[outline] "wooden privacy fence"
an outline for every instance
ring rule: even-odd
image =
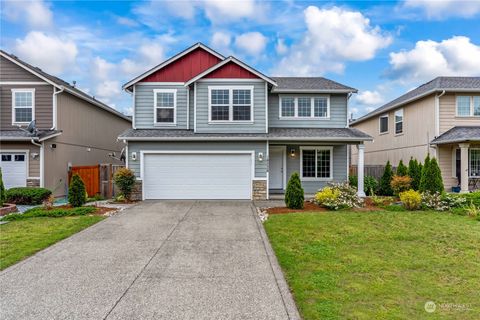
[[[74,174],[78,174],[82,179],[85,185],[88,196],[92,197],[98,194],[108,199],[114,197],[116,194],[116,188],[113,180],[113,176],[117,170],[125,166],[122,165],[103,164],[88,166],[73,166],[69,172],[69,183],[70,185],[71,178]]]
[[[385,166],[383,165],[365,165],[364,168],[365,176],[372,176],[378,180],[383,176]],[[357,165],[351,165],[349,171],[349,175],[352,176],[357,176],[358,174],[358,170]],[[392,168],[395,173],[396,168],[392,166]]]

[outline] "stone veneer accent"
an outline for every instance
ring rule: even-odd
[[[142,199],[142,180],[136,180],[131,196],[131,200],[137,201],[141,201]]]
[[[27,187],[39,187],[40,185],[40,179],[27,179],[26,183]]]
[[[267,181],[265,180],[254,180],[252,182],[252,186],[253,192],[252,194],[253,200],[266,200],[267,198]]]

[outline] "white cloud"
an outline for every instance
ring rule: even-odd
[[[117,17],[117,22],[118,24],[123,25],[129,27],[135,27],[139,26],[138,22],[132,19],[125,17]]]
[[[286,54],[288,52],[288,48],[286,44],[285,43],[284,39],[279,38],[277,41],[275,48],[277,53],[280,55]]]
[[[241,1],[235,0],[207,0],[202,2],[205,13],[209,20],[215,23],[231,22],[233,20],[237,20],[247,18],[255,18],[262,12],[260,2],[253,0],[245,0]]]
[[[235,39],[235,45],[241,50],[253,56],[261,54],[265,49],[268,39],[264,35],[259,32],[249,32],[237,36]]]
[[[40,0],[32,0],[28,1],[3,1],[2,9],[3,13],[2,16],[11,21],[26,23],[32,28],[40,29],[41,28],[50,28],[53,24],[53,14],[48,5],[44,1]]]
[[[121,93],[121,85],[119,81],[111,80],[107,80],[100,82],[96,87],[96,93],[99,98],[104,100],[105,101],[110,101],[111,98],[113,98]]]
[[[356,96],[356,100],[362,105],[377,105],[382,104],[384,100],[381,94],[377,91],[374,91],[366,90],[361,92]]]
[[[95,57],[93,61],[93,72],[92,76],[97,79],[104,80],[108,79],[109,76],[111,72],[115,69],[115,65],[99,57]]]
[[[377,108],[373,107],[367,107],[364,109],[368,112],[371,112]]]
[[[165,60],[165,51],[163,46],[157,43],[152,42],[148,42],[140,46],[137,57],[130,59],[125,58],[121,60],[120,64],[120,68],[124,75],[129,78],[140,74],[144,72]]]
[[[321,74],[328,71],[343,72],[346,61],[364,61],[374,58],[377,51],[388,46],[392,40],[390,36],[382,33],[378,26],[372,26],[369,19],[359,12],[335,7],[327,9],[320,9],[314,6],[309,6],[304,12],[304,16],[307,30],[302,39],[296,44],[290,47],[290,53],[282,59],[277,69],[277,73],[284,74],[306,75]]]
[[[470,18],[480,13],[480,1],[476,0],[465,1],[451,0],[406,0],[402,7],[409,9],[419,9],[424,12],[429,19],[437,19],[441,20],[446,19],[449,17],[455,17]]]
[[[225,32],[220,31],[216,31],[213,35],[211,39],[211,45],[216,48],[220,50],[224,48],[228,48],[230,46],[231,42],[231,38],[230,34]]]
[[[418,41],[413,49],[409,51],[394,52],[390,53],[390,69],[387,74],[390,78],[399,80],[405,83],[411,83],[417,81],[426,81],[438,76],[476,76],[480,75],[480,46],[472,43],[468,37],[460,36],[457,36],[438,42],[430,40],[422,41]]]
[[[78,50],[76,45],[73,41],[62,39],[56,36],[50,35],[37,31],[33,31],[28,33],[24,39],[16,39],[15,51],[19,56],[35,66],[39,66],[49,73],[59,74],[74,64],[77,56]]]

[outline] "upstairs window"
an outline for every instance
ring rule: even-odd
[[[34,98],[35,89],[12,89],[12,120],[13,124],[27,124],[33,120],[34,120],[34,104],[35,96]]]
[[[303,97],[294,97],[284,96],[280,98],[280,111],[279,109],[280,118],[291,119],[328,119],[330,114],[329,96]]]
[[[172,125],[176,124],[176,89],[155,89],[154,92],[155,119],[155,124],[160,125]]]
[[[209,121],[214,122],[251,122],[253,118],[253,103],[252,99],[253,93],[253,87],[209,87],[209,112],[210,114]]]
[[[395,111],[395,134],[399,134],[403,133],[403,120],[404,116],[403,113],[403,109],[400,109]]]
[[[385,133],[387,133],[389,129],[388,128],[388,119],[389,119],[388,115],[382,115],[384,116],[380,116],[379,121],[379,130],[380,134]]]
[[[457,96],[456,103],[456,115],[459,117],[463,117],[480,116],[480,96]]]

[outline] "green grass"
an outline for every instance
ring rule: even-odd
[[[446,213],[418,212],[332,212],[273,215],[265,222],[265,227],[300,311],[304,319],[476,319],[480,313],[480,223],[470,218]],[[424,305],[428,300],[437,303],[437,310],[432,314],[425,312]]]
[[[43,217],[31,218],[23,220],[12,221],[6,224],[0,225],[0,271],[11,265],[47,247],[104,219],[102,216],[75,216],[73,217],[49,218]]]

